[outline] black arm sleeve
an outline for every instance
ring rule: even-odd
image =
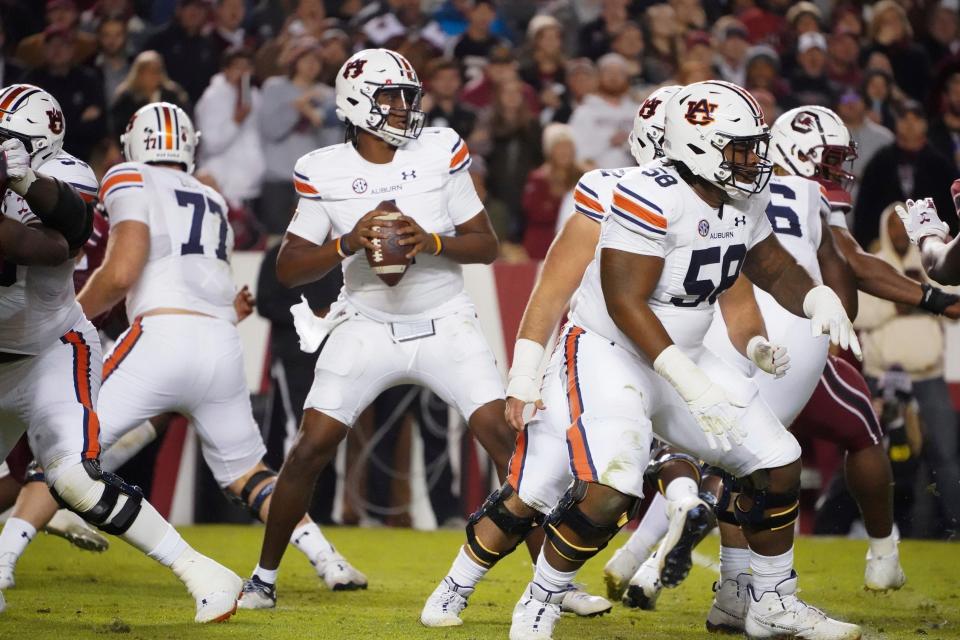
[[[68,184],[60,180],[49,178],[56,182],[58,191],[56,201],[53,206],[46,209],[31,202],[28,193],[27,201],[32,211],[45,226],[62,234],[67,241],[71,250],[76,250],[83,246],[92,233],[94,214],[93,203],[85,203],[75,189]]]

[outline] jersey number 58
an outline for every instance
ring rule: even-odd
[[[671,303],[680,307],[695,307],[706,300],[710,304],[714,304],[718,296],[733,285],[737,279],[747,252],[744,244],[735,244],[727,247],[725,252],[721,253],[721,247],[715,246],[704,249],[695,250],[691,254],[690,264],[684,279],[684,288],[688,298],[675,297],[671,298]],[[701,277],[701,269],[720,263],[720,278],[718,283],[711,278]]]

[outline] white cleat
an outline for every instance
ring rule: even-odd
[[[80,549],[97,552],[103,552],[109,548],[109,542],[105,537],[91,527],[79,516],[66,509],[59,509],[43,529],[49,534],[63,538]]]
[[[592,595],[585,591],[581,585],[572,585],[570,589],[566,592],[561,603],[561,611],[571,613],[581,617],[592,617],[601,616],[612,611],[612,603],[608,600],[600,596]]]
[[[706,621],[706,629],[712,633],[723,633],[742,634],[745,626],[745,620],[749,603],[748,587],[751,583],[752,576],[746,573],[738,574],[737,579],[727,579],[713,583],[714,600]]]
[[[637,556],[625,546],[616,550],[604,567],[603,574],[608,598],[615,601],[620,600],[627,589],[629,581],[646,558]]]
[[[236,611],[238,598],[245,582],[232,571],[189,547],[173,564],[171,568],[185,585],[196,602],[196,611],[195,622],[206,623],[227,621]]]
[[[860,640],[862,631],[859,626],[832,619],[818,609],[805,603],[796,597],[797,587],[797,576],[795,571],[792,576],[782,581],[774,591],[767,591],[758,596],[751,585],[747,588],[750,597],[745,626],[745,632],[749,638],[801,638],[805,640]]]
[[[0,554],[0,591],[13,588],[15,585],[15,568],[18,558],[15,553],[9,552]]]
[[[554,627],[561,616],[561,608],[560,604],[565,596],[566,592],[550,592],[543,589],[534,583],[530,583],[526,592],[514,608],[509,636],[509,640],[551,640]],[[534,591],[547,602],[538,599],[533,596]]]
[[[420,614],[420,623],[428,627],[446,627],[459,626],[463,624],[460,614],[468,605],[467,597],[458,591],[458,587],[445,578],[436,588],[428,598]]]
[[[906,577],[899,561],[899,553],[895,550],[893,554],[882,556],[874,556],[869,549],[866,558],[865,581],[865,589],[872,591],[879,591],[898,590],[906,583]]]
[[[685,580],[692,567],[692,551],[716,525],[716,518],[712,507],[699,496],[691,495],[675,501],[667,501],[667,512],[669,519],[668,530],[655,554],[660,563],[660,581],[666,588],[675,588]]]
[[[262,581],[255,573],[251,578],[245,581],[237,604],[239,609],[268,609],[275,608],[277,599],[276,586]]]
[[[331,590],[336,591],[367,589],[368,584],[366,576],[353,567],[344,557],[336,552],[321,555],[311,562],[319,576]]]
[[[0,592],[0,613],[3,613],[6,609],[6,604],[4,596],[1,590]]]
[[[642,563],[640,567],[630,580],[622,601],[625,606],[645,610],[654,610],[658,598],[663,587],[660,577],[662,564],[659,559],[659,550]]]

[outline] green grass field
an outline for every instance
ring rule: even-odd
[[[161,639],[206,638],[322,639],[415,638],[445,640],[507,638],[511,610],[530,576],[531,564],[522,549],[497,567],[474,596],[464,615],[465,625],[451,630],[425,629],[416,621],[424,599],[444,574],[463,536],[457,532],[426,533],[405,530],[330,528],[326,534],[351,561],[368,575],[371,585],[368,591],[333,594],[320,585],[307,561],[295,550],[289,550],[282,567],[279,608],[268,612],[242,611],[226,624],[203,627],[193,624],[193,602],[173,575],[118,541],[103,555],[76,551],[60,540],[41,534],[18,566],[18,587],[6,592],[8,610],[0,616],[0,639],[71,640],[75,638]],[[865,542],[805,537],[798,542],[797,557],[804,596],[811,602],[864,627],[866,638],[960,638],[960,544],[907,542],[900,547],[909,582],[899,593],[872,595],[861,590]],[[616,605],[611,615],[583,621],[565,616],[555,635],[558,639],[705,638],[703,620],[710,603],[714,570],[696,566],[684,586],[662,594],[657,612],[638,612]],[[246,576],[255,563],[262,529],[251,526],[207,526],[184,528],[185,537],[197,548]],[[622,537],[580,573],[593,592],[602,593],[601,566]],[[712,557],[716,552],[716,537],[703,542],[698,551]]]

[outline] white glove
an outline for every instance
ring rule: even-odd
[[[765,337],[757,335],[751,338],[746,347],[746,353],[749,359],[762,370],[778,378],[782,378],[790,368],[790,357],[785,346],[780,345],[769,342]]]
[[[919,244],[922,238],[933,235],[945,241],[949,229],[948,225],[942,221],[938,216],[935,204],[932,198],[928,197],[921,200],[906,200],[906,209],[899,205],[896,206],[895,211],[903,223],[912,244]]]
[[[508,374],[508,384],[505,396],[515,398],[527,404],[539,402],[540,398],[540,378],[539,371],[545,348],[535,341],[520,338],[514,346],[513,363]]]
[[[0,150],[4,154],[6,163],[6,172],[9,179],[8,187],[21,196],[27,193],[31,184],[36,180],[36,175],[30,165],[30,158],[22,141],[11,137],[0,144]]]
[[[845,349],[849,347],[858,360],[862,360],[862,351],[856,334],[853,327],[839,298],[833,290],[823,285],[818,285],[809,290],[803,301],[803,310],[807,317],[811,319],[812,336],[829,335],[832,343]]]
[[[746,433],[742,431],[739,423],[744,413],[745,405],[734,399],[721,387],[712,382],[708,376],[676,345],[670,345],[653,362],[655,371],[671,383],[687,404],[689,409],[705,434],[710,449],[717,449],[718,445],[724,452],[732,449],[731,442],[738,445],[742,443]]]

